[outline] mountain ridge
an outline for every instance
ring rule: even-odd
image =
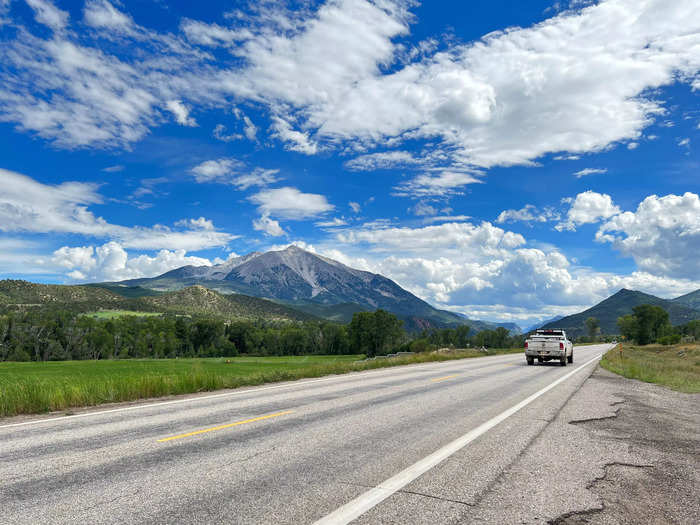
[[[566,330],[568,334],[574,337],[586,334],[585,320],[589,317],[595,317],[599,320],[601,333],[608,334],[618,334],[617,318],[624,315],[632,314],[634,307],[644,304],[649,304],[662,307],[668,312],[671,324],[678,325],[700,318],[700,311],[687,307],[672,300],[667,300],[642,292],[623,288],[611,296],[591,307],[579,313],[563,317],[558,320],[546,324],[541,328],[560,328]]]
[[[696,310],[700,310],[700,289],[694,291],[675,298],[670,300],[671,302],[692,308]]]

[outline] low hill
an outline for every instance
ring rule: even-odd
[[[126,297],[104,288],[96,286],[78,286],[38,284],[25,281],[5,280],[0,282],[0,308],[14,310],[18,309],[54,307],[80,313],[94,312],[100,310],[121,310],[141,312],[165,312],[182,314],[224,317],[233,319],[250,320],[259,319],[271,321],[284,320],[297,321],[314,319],[314,316],[263,299],[237,294],[223,295],[200,286],[192,287],[169,293],[154,293],[148,290],[145,295],[140,291],[128,290]]]
[[[161,294],[149,297],[143,297],[141,301],[157,310],[180,313],[186,313],[200,315],[209,315],[242,319],[291,320],[299,321],[315,319],[313,316],[273,302],[253,297],[237,294],[224,295],[201,286],[192,286],[179,291]]]
[[[0,285],[0,304],[4,303],[7,306],[23,307],[28,306],[63,306],[70,305],[74,308],[83,311],[102,308],[122,308],[128,305],[126,298],[103,288],[96,288],[85,286],[74,286],[43,284],[33,283],[21,280],[1,280]]]
[[[618,317],[634,313],[632,308],[644,304],[649,304],[661,307],[668,312],[671,324],[678,325],[700,318],[700,311],[698,311],[673,301],[663,299],[638,291],[623,289],[615,294],[583,312],[564,317],[556,321],[545,324],[542,328],[560,328],[566,330],[568,335],[575,337],[586,334],[585,320],[589,317],[594,317],[599,320],[601,333],[608,334],[618,334],[619,330],[616,323]]]
[[[700,289],[671,300],[671,302],[694,309],[700,310]]]

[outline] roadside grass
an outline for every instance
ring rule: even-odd
[[[147,312],[124,310],[99,310],[99,311],[86,314],[84,315],[98,319],[106,320],[113,319],[126,316],[147,317],[154,317],[161,316],[163,313],[153,312]]]
[[[54,362],[0,362],[0,417],[47,412],[110,403],[247,386],[315,377],[410,364],[478,357],[486,354],[475,350],[459,350],[447,353],[429,353],[366,361],[357,361],[364,356],[353,355],[329,356],[248,357],[185,359],[76,361]],[[522,349],[489,350],[488,355],[518,352]]]
[[[666,386],[674,390],[687,393],[700,393],[700,344],[685,343],[671,346],[653,345],[638,346],[625,344],[621,356],[618,346],[606,353],[601,361],[601,365],[606,369],[625,377]]]

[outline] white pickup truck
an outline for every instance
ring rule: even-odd
[[[535,334],[531,335],[526,341],[524,346],[527,363],[529,365],[533,365],[536,357],[539,363],[552,360],[559,360],[561,366],[566,366],[567,363],[573,363],[573,343],[568,340],[564,330],[556,329],[538,329]]]

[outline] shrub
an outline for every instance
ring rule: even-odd
[[[657,340],[658,343],[666,346],[670,345],[677,344],[679,343],[681,339],[681,335],[677,333],[673,334],[671,334],[661,337]]]
[[[416,353],[427,352],[435,349],[435,345],[432,345],[427,339],[423,338],[424,339],[417,339],[410,343],[409,348],[410,351]]]

